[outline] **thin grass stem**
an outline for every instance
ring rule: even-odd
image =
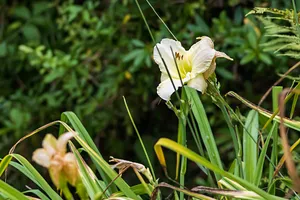
[[[135,0],[135,2],[143,19],[146,26],[151,37],[153,42],[156,43],[156,42],[149,26],[145,17],[138,1],[139,0]]]
[[[136,126],[130,111],[126,101],[126,99],[123,95],[123,100],[128,114],[132,124],[138,137],[143,150],[147,160],[149,166],[154,179],[155,181],[156,179],[156,178],[154,170],[150,160],[147,152],[142,139],[138,130]]]
[[[148,0],[146,0],[146,1],[151,8],[155,14],[159,19],[165,27],[175,40],[177,40],[177,39],[170,29],[169,28],[164,21],[158,14],[154,8]]]

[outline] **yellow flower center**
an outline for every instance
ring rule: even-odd
[[[180,75],[183,80],[186,76],[188,72],[189,74],[192,70],[192,67],[187,55],[184,55],[177,52],[175,52],[175,56],[178,68],[179,68]]]

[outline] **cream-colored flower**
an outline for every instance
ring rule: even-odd
[[[154,54],[153,56],[155,61],[159,66],[161,73],[161,82],[157,88],[157,92],[159,96],[163,99],[167,101],[175,90],[170,79],[163,61],[164,60],[169,72],[175,86],[176,90],[182,86],[181,83],[180,78],[182,79],[183,83],[203,93],[204,93],[207,87],[206,81],[210,75],[214,73],[216,66],[216,58],[221,57],[231,60],[233,60],[224,53],[215,50],[213,42],[208,36],[204,36],[196,39],[200,39],[201,40],[191,46],[191,48],[187,51],[183,48],[180,42],[170,39],[164,39],[154,47]],[[179,75],[176,66],[176,62],[179,70]],[[172,49],[174,54],[172,56]],[[176,60],[175,64],[174,56]],[[161,56],[163,59],[162,61]]]
[[[63,134],[57,139],[51,134],[47,134],[44,139],[42,143],[43,148],[40,148],[34,151],[32,158],[36,163],[46,168],[48,168],[50,176],[52,180],[56,187],[61,189],[67,181],[74,187],[79,179],[79,172],[77,166],[76,159],[73,153],[67,152],[66,147],[68,141],[73,137],[73,133],[69,132]]]

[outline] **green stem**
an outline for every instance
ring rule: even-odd
[[[225,107],[221,102],[219,106],[218,106],[221,110],[227,124],[229,129],[230,134],[232,138],[235,152],[237,158],[238,158],[239,152],[239,150],[237,138],[235,130],[234,130],[232,122]]]
[[[276,166],[278,162],[278,123],[276,122],[272,122],[275,123],[276,128],[275,126],[276,133],[274,133],[273,140],[273,144],[271,156],[271,162],[269,166],[269,182],[268,187],[269,189],[271,194],[275,194],[275,187],[271,190],[270,191],[273,182],[274,165]],[[273,112],[275,112],[278,108],[278,97],[281,92],[283,89],[283,87],[281,86],[274,86],[272,89],[272,98]]]
[[[233,141],[233,144],[237,160],[237,161],[239,164],[239,172],[243,172],[242,165],[241,157],[238,133],[235,130],[233,126],[232,122],[230,118],[227,110],[225,106],[221,101],[218,106],[221,110],[226,122],[229,129],[230,134]],[[218,95],[223,99],[221,100],[225,101],[221,95]]]
[[[138,1],[139,0],[135,0],[135,2],[138,8],[143,19],[149,33],[154,43],[155,43],[155,40],[152,33],[150,28],[145,17]]]
[[[70,191],[68,187],[69,186],[67,186],[63,188],[62,191],[66,199],[67,200],[73,200],[74,199],[71,192]]]
[[[154,179],[155,181],[156,179],[156,178],[154,170],[149,157],[146,149],[144,145],[143,141],[137,128],[134,121],[128,106],[126,100],[124,96],[123,97],[124,103],[130,119],[134,128],[135,131],[137,135],[141,145],[144,153],[145,155],[149,166],[153,177]]]
[[[165,23],[163,20],[158,14],[154,8],[148,0],[146,0],[146,1],[151,8],[155,14],[159,19],[165,27],[175,40],[177,40],[177,39],[170,29],[169,28]]]
[[[84,185],[81,180],[76,184],[76,192],[80,198],[80,200],[87,200],[89,199],[88,194]]]
[[[186,147],[187,146],[186,141],[186,128],[188,112],[188,107],[186,95],[185,94],[183,89],[181,96],[181,100],[184,100],[181,102],[180,109],[180,113],[178,130],[178,134],[179,144],[180,144]],[[186,157],[182,156],[181,158],[180,175],[180,188],[184,189],[185,181],[185,177],[187,165],[187,161]],[[180,195],[180,200],[184,200],[184,193],[181,192]]]

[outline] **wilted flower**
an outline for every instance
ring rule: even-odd
[[[42,143],[43,148],[40,148],[34,151],[32,158],[35,162],[44,167],[48,168],[50,176],[52,180],[56,187],[62,189],[65,185],[67,181],[73,186],[75,186],[79,180],[79,173],[76,162],[76,159],[73,153],[69,152],[67,153],[66,147],[67,143],[74,135],[70,132],[62,134],[57,140],[52,134],[47,134],[44,139]]]
[[[180,42],[170,39],[164,39],[154,47],[154,54],[153,56],[155,61],[159,66],[161,73],[161,82],[157,88],[157,92],[160,97],[165,100],[169,100],[171,95],[175,91],[162,59],[163,58],[168,69],[171,77],[175,86],[176,90],[182,86],[180,79],[181,78],[183,83],[203,93],[204,93],[207,87],[206,81],[211,74],[215,71],[216,65],[216,58],[221,57],[231,60],[233,60],[224,53],[215,50],[213,42],[208,36],[204,36],[196,39],[201,39],[200,41],[191,46],[191,48],[187,51],[183,48]],[[179,74],[176,68],[176,63],[177,63]],[[174,58],[177,60],[175,64]],[[174,54],[172,56],[172,49]]]
[[[150,172],[149,168],[147,168],[143,165],[139,163],[133,162],[126,160],[114,158],[115,157],[110,156],[110,158],[109,162],[115,162],[116,164],[111,167],[113,168],[117,168],[121,171],[125,170],[126,168],[131,167],[134,169],[136,169],[138,172],[143,174],[148,179],[150,183],[153,183],[153,178]]]

